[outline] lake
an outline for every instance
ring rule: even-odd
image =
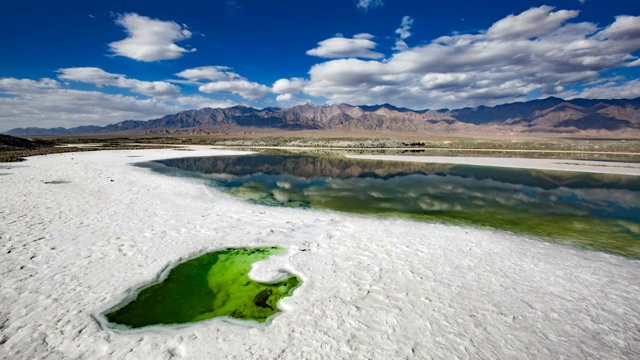
[[[351,159],[340,157],[293,155],[259,155],[253,155],[172,159],[138,164],[168,175],[202,178],[211,186],[242,198],[262,205],[320,209],[378,216],[483,227],[512,232],[551,241],[640,259],[640,177],[619,175],[467,166],[462,165],[430,164]]]

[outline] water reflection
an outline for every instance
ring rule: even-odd
[[[472,224],[531,234],[633,257],[640,257],[640,181],[637,177],[614,175],[573,173],[436,164],[409,163],[306,156],[249,155],[245,156],[172,159],[146,164],[157,171],[209,179],[214,185],[242,197],[267,205],[323,208],[358,213],[409,217],[414,219]]]

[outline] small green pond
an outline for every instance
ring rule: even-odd
[[[228,317],[241,320],[251,320],[263,323],[278,312],[278,301],[291,295],[301,282],[299,278],[292,276],[275,283],[258,283],[247,277],[253,263],[263,260],[272,255],[285,252],[283,248],[226,249],[205,254],[181,263],[172,268],[165,279],[142,288],[136,292],[135,297],[103,313],[110,323],[129,328],[140,328],[154,325],[190,323],[217,317]]]
[[[487,227],[531,235],[552,241],[640,259],[640,177],[632,176],[453,165],[363,160],[335,157],[295,155],[246,155],[172,159],[138,164],[168,175],[201,178],[207,180],[210,185],[251,201],[265,205],[325,209],[387,217],[397,217],[433,222],[442,222]]]

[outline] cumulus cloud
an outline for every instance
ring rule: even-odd
[[[270,88],[264,85],[254,82],[252,82],[245,78],[234,72],[232,68],[224,66],[205,66],[185,70],[176,74],[176,75],[186,79],[194,84],[199,85],[199,91],[207,93],[228,92],[240,96],[245,99],[250,100],[255,100],[263,97],[270,93]],[[210,80],[210,82],[202,83],[198,80]]]
[[[585,89],[579,92],[575,92],[566,98],[591,98],[595,99],[608,98],[640,98],[640,80],[635,79],[628,81],[609,81],[601,85]]]
[[[288,93],[284,94],[281,94],[276,97],[276,100],[279,104],[279,106],[284,107],[291,107],[299,105],[308,104],[314,104],[310,100],[296,97],[295,95]]]
[[[174,74],[185,79],[194,80],[227,81],[245,79],[233,71],[232,67],[222,66],[202,66],[204,67],[199,67],[185,70],[176,74]]]
[[[131,96],[107,94],[97,91],[86,91],[67,89],[60,87],[55,80],[48,79],[39,81],[9,78],[0,80],[0,132],[17,127],[37,126],[42,127],[75,126],[92,124],[104,125],[128,119],[148,119],[179,111],[180,107],[170,105],[155,98],[141,99]]]
[[[207,93],[214,93],[224,91],[232,93],[240,96],[243,98],[250,100],[254,100],[265,96],[271,91],[267,86],[245,80],[236,80],[234,81],[220,81],[208,83],[199,87],[199,91]]]
[[[58,70],[59,74],[59,78],[63,80],[74,81],[89,83],[99,86],[111,86],[128,89],[136,93],[151,96],[176,96],[180,91],[179,87],[164,81],[144,81],[127,78],[126,75],[109,73],[99,68],[93,67],[79,67],[77,68],[65,68]]]
[[[383,6],[384,4],[382,0],[357,0],[356,7],[365,11],[379,7]]]
[[[290,79],[280,79],[275,82],[272,86],[272,92],[279,94],[285,94],[289,93],[291,94],[295,94],[303,90],[305,85],[304,79],[300,78],[294,78]]]
[[[39,80],[26,79],[6,78],[0,78],[0,92],[12,92],[24,90],[48,89],[57,88],[61,86],[56,80],[48,78],[43,78]]]
[[[488,29],[487,34],[489,38],[498,39],[527,39],[532,38],[550,33],[558,29],[568,20],[577,17],[580,11],[573,11],[565,10],[553,11],[555,8],[548,6],[542,6],[537,8],[532,8],[517,15],[510,15],[496,22]]]
[[[624,15],[620,16],[617,16],[615,22],[597,34],[596,39],[613,40],[628,42],[631,48],[636,47],[640,42],[640,16],[631,16]]]
[[[114,54],[145,62],[176,59],[181,57],[186,53],[193,52],[197,49],[189,49],[178,46],[176,42],[191,38],[192,34],[185,25],[180,25],[172,21],[164,21],[143,16],[133,13],[129,13],[118,17],[115,23],[124,27],[128,37],[122,40],[110,43],[109,47]]]
[[[156,118],[185,110],[207,107],[230,107],[239,103],[226,99],[213,99],[202,95],[179,96],[169,98],[159,97],[146,98],[142,99],[135,96],[129,96],[118,94],[109,94],[98,91],[88,91],[65,88],[63,84],[53,79],[34,80],[30,79],[0,78],[0,132],[14,128],[35,126],[40,127],[70,127],[84,125],[106,125],[129,119],[144,120]]]
[[[604,71],[639,64],[633,53],[640,50],[640,17],[618,16],[612,24],[603,28],[589,22],[569,22],[580,14],[576,11],[558,10],[548,6],[542,6],[500,19],[485,31],[438,37],[427,44],[409,48],[400,48],[391,58],[383,60],[369,60],[352,58],[331,60],[312,66],[303,93],[313,96],[326,98],[331,104],[344,102],[362,104],[383,103],[393,99],[396,105],[418,108],[458,107],[519,101],[599,78]],[[397,33],[400,37],[409,35],[411,22],[404,21]]]
[[[371,50],[378,46],[373,40],[372,42],[373,35],[367,34],[358,34],[351,38],[336,37],[324,40],[318,43],[319,46],[306,52],[308,55],[326,58],[363,58],[374,59],[381,58],[385,55]]]
[[[292,94],[290,93],[284,93],[286,94],[281,94],[277,96],[276,101],[281,102],[291,101],[294,98]]]

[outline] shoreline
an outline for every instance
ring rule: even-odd
[[[513,157],[483,157],[461,156],[433,156],[411,155],[341,154],[347,158],[373,160],[448,164],[495,167],[514,168],[538,170],[561,171],[637,176],[640,176],[640,163],[608,161],[558,159],[548,159]],[[257,153],[261,151],[241,150],[235,147],[200,145],[178,145],[178,146],[154,148],[157,150],[172,150],[177,154],[184,152],[190,153],[194,151],[211,150],[231,151],[244,154]],[[334,150],[340,148],[309,148],[287,147],[249,147],[250,149],[263,150]],[[99,152],[112,151],[129,151],[133,149],[123,149],[119,150],[109,149],[102,150],[92,146],[83,146]],[[17,164],[21,161],[0,163],[0,171],[4,168],[11,168],[13,164]],[[43,154],[30,155],[26,158],[56,155],[57,153]],[[192,156],[213,156],[208,154],[193,153]],[[514,152],[539,152],[541,151],[510,150]],[[65,154],[79,154],[85,151],[68,152]],[[366,147],[361,150],[371,150]],[[184,155],[174,157],[186,157]]]
[[[391,161],[417,162],[424,163],[438,163],[479,166],[514,168],[540,170],[563,171],[581,172],[637,176],[640,176],[640,164],[635,163],[580,160],[548,159],[512,158],[472,157],[421,156],[383,155],[345,155],[346,158]]]
[[[343,147],[321,146],[310,146],[306,147],[298,146],[248,146],[212,145],[211,148],[230,149],[247,148],[264,150],[268,150],[272,149],[277,150],[360,150],[383,151],[387,150],[392,151],[402,151],[404,150],[411,151],[415,150],[420,151],[443,151],[466,152],[486,152],[531,153],[547,153],[570,154],[586,154],[609,155],[640,155],[639,152],[598,151],[564,150],[549,150],[527,149],[501,149],[479,148],[460,148],[438,147]]]

